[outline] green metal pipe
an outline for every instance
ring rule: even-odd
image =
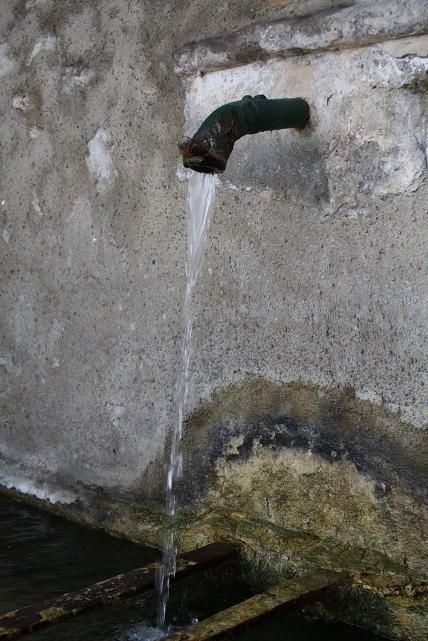
[[[254,134],[259,132],[291,128],[303,129],[309,121],[309,105],[303,98],[283,99],[268,99],[263,95],[258,95],[254,97],[245,96],[242,100],[225,104],[214,111],[207,117],[193,137],[182,142],[179,146],[183,159],[184,166],[203,173],[220,173],[225,170],[227,162],[236,140],[248,134]]]

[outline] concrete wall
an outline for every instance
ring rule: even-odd
[[[170,426],[181,337],[181,311],[184,282],[185,230],[185,186],[176,183],[177,145],[182,133],[183,107],[178,80],[173,71],[173,50],[197,35],[217,35],[231,19],[236,28],[247,22],[258,3],[245,2],[229,8],[222,2],[214,9],[211,2],[69,2],[4,0],[0,8],[1,181],[0,186],[1,247],[1,412],[0,453],[8,460],[34,467],[35,480],[43,469],[65,482],[127,487],[162,450]],[[12,474],[10,470],[3,477],[4,484]]]
[[[134,501],[162,503],[167,443],[174,413],[174,397],[181,343],[185,245],[185,175],[178,165],[177,142],[221,102],[260,92],[272,97],[303,95],[312,106],[312,123],[306,132],[264,133],[239,141],[221,180],[205,263],[195,297],[195,338],[189,423],[184,442],[187,469],[180,500],[194,511],[243,511],[265,521],[387,553],[390,557],[422,567],[420,544],[427,518],[423,498],[426,467],[427,239],[427,20],[425,2],[355,3],[336,14],[340,1],[151,2],[3,0],[0,9],[0,78],[1,372],[0,483],[70,506],[93,487],[103,492],[103,507],[98,512],[92,494],[86,506],[95,521],[138,538],[137,516],[114,518],[111,505],[120,498],[122,511]],[[223,36],[195,47],[180,49],[189,41]],[[263,21],[289,18],[294,22],[257,27]],[[205,539],[199,529],[192,541]]]

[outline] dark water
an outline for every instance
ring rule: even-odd
[[[110,537],[101,532],[82,527],[11,500],[0,495],[0,613],[89,585],[94,582],[157,560],[159,556],[157,551]],[[142,641],[151,641],[166,633],[156,628],[157,596],[152,592],[89,612],[53,625],[25,637],[30,641]],[[167,623],[171,631],[190,625],[251,596],[253,590],[242,579],[235,565],[229,565],[177,582],[173,587],[168,610]],[[239,635],[239,641],[268,641],[272,640],[305,641],[380,641],[380,638],[361,630],[342,625],[330,625],[305,621],[300,616],[288,616],[279,617]]]
[[[17,502],[0,495],[0,608],[2,612],[33,603],[62,593],[78,589],[97,581],[133,568],[155,561],[159,556],[156,551],[108,536],[102,532],[83,527]]]
[[[276,617],[272,620],[245,632],[239,636],[239,641],[386,641],[386,640],[367,631],[362,629],[342,624],[330,624],[313,621],[307,621],[297,615],[286,615]]]

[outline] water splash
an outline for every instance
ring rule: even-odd
[[[171,519],[175,516],[177,508],[175,485],[182,473],[182,455],[180,451],[180,445],[183,428],[183,423],[189,391],[189,376],[191,353],[191,344],[193,325],[193,292],[201,268],[210,218],[215,198],[215,175],[192,172],[187,191],[187,227],[188,233],[186,275],[186,286],[184,302],[184,332],[182,348],[181,367],[178,384],[177,412],[174,427],[166,486],[166,508],[167,514]],[[171,527],[166,534],[163,545],[162,563],[159,569],[158,578],[158,591],[159,595],[158,612],[158,625],[163,627],[165,623],[166,608],[169,594],[170,579],[175,575],[176,567],[176,551],[173,532]]]
[[[144,624],[135,624],[124,632],[125,633],[121,632],[117,638],[117,641],[156,641],[159,639],[164,638],[165,630],[155,627],[151,627]]]

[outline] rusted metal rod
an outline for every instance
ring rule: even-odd
[[[198,624],[170,636],[164,637],[162,641],[218,641],[251,625],[262,622],[267,617],[277,612],[294,610],[303,606],[320,600],[341,583],[349,579],[347,573],[341,573],[323,570],[288,581],[265,592],[252,597],[240,603],[214,615]]]
[[[123,599],[142,592],[151,590],[154,586],[157,564],[154,563],[96,583],[79,591],[65,594],[47,600],[41,603],[5,613],[0,616],[0,640],[13,639],[44,626],[64,619],[109,603],[114,600]],[[228,543],[216,543],[177,556],[176,580],[232,560],[238,557],[238,547]]]

